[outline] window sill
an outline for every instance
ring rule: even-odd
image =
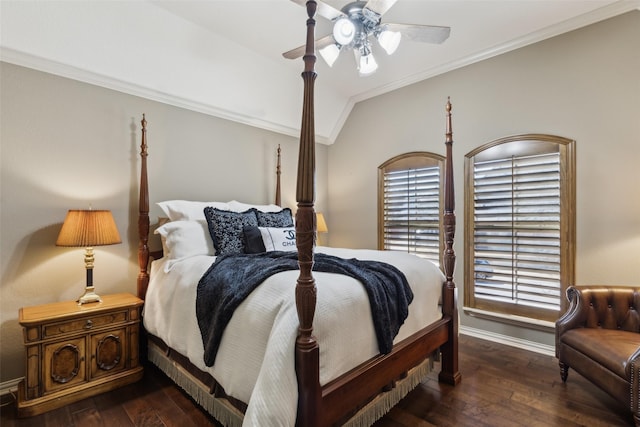
[[[487,320],[495,321],[522,327],[548,332],[553,332],[555,329],[555,322],[546,321],[529,318],[521,316],[499,313],[468,307],[463,307],[464,314],[471,316]]]

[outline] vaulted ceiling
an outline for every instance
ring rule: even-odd
[[[183,0],[67,1],[50,0],[46,1],[0,1],[2,60],[279,132],[297,137],[301,118],[303,61],[284,59],[282,53],[305,43],[307,10],[290,0]],[[382,18],[383,22],[451,26],[451,35],[442,45],[403,40],[394,55],[376,52],[379,71],[365,78],[358,75],[353,56],[343,53],[331,69],[318,57],[315,108],[317,140],[328,144],[334,141],[355,103],[404,86],[640,7],[640,0],[399,0]],[[316,37],[331,33],[331,22],[317,15]],[[348,1],[342,0],[324,0],[338,10]]]

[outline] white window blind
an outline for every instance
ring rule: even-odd
[[[476,161],[473,166],[474,204],[473,256],[474,296],[478,299],[556,311],[560,309],[561,288],[560,179],[560,153],[555,152],[545,154],[505,158],[496,160]]]
[[[383,248],[389,250],[406,251],[431,260],[438,264],[441,250],[440,241],[440,166],[431,166],[403,170],[385,171],[383,175]]]

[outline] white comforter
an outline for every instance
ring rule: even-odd
[[[237,309],[224,333],[214,367],[206,367],[203,361],[203,344],[195,314],[195,303],[197,283],[216,257],[196,256],[174,263],[167,273],[163,259],[152,264],[151,279],[145,300],[144,325],[150,333],[161,338],[171,347],[187,357],[197,367],[212,374],[229,395],[249,403],[242,426],[294,426],[297,407],[297,383],[294,362],[294,350],[298,324],[294,291],[299,271],[283,272],[269,278],[250,295]],[[368,298],[362,285],[355,279],[335,274],[313,272],[317,289],[317,303],[314,321],[314,333],[320,346],[320,382],[324,384],[379,353]],[[406,253],[368,250],[353,250],[317,247],[316,251],[342,257],[383,261],[391,264],[403,271],[414,293],[414,299],[409,308],[409,316],[400,330],[395,343],[441,317],[439,306],[443,276],[439,269],[431,262]]]

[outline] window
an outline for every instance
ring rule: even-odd
[[[546,135],[518,135],[491,142],[468,154],[465,160],[465,306],[505,314],[522,316],[538,320],[555,321],[565,309],[565,289],[574,279],[575,223],[575,166],[574,141],[559,137]]]
[[[443,195],[442,187],[444,168],[444,156],[426,152],[413,152],[396,156],[379,166],[378,225],[378,249],[404,251],[432,260],[439,265],[443,249],[440,208]]]

